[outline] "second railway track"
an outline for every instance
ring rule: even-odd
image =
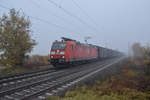
[[[10,75],[2,76],[0,78],[0,85],[4,83],[6,83],[17,80],[30,77],[40,75],[45,73],[46,74],[47,73],[57,71],[53,68],[48,68],[48,69],[36,71],[27,72],[14,74]]]

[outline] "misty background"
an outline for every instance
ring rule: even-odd
[[[128,46],[135,42],[139,42],[142,44],[150,43],[150,2],[149,0],[6,0],[0,0],[0,18],[4,13],[8,14],[9,10],[4,8],[3,6],[10,8],[14,8],[27,16],[29,16],[32,24],[32,38],[36,40],[38,44],[35,47],[32,52],[32,54],[37,54],[48,55],[53,41],[56,40],[60,40],[60,37],[68,37],[83,42],[85,37],[88,36],[92,37],[88,42],[88,43],[97,45],[105,47],[119,50],[128,53]],[[55,1],[51,3],[50,1]]]

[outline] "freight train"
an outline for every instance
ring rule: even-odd
[[[57,41],[53,42],[50,53],[50,60],[49,60],[51,64],[55,67],[66,65],[74,64],[82,62],[92,61],[99,60],[120,56],[121,54],[120,52],[106,48],[105,48],[98,46],[89,44],[85,44],[78,42],[78,41],[63,37],[62,36],[62,41]]]

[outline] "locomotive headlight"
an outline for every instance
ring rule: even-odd
[[[54,50],[53,52],[52,50],[51,54],[55,54]]]
[[[60,52],[61,55],[64,55],[66,53],[64,52]]]

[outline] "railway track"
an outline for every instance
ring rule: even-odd
[[[15,86],[19,84],[20,83],[21,85],[21,83],[26,81],[32,78],[37,77],[43,75],[50,74],[48,73],[56,72],[56,70],[52,69],[46,69],[48,70],[43,70],[35,72],[26,73],[13,75],[8,77],[7,78],[7,75],[5,79],[4,77],[0,79],[0,91],[2,91],[6,89],[6,88],[10,88],[10,84],[11,86]]]
[[[54,76],[56,75],[54,74],[59,74],[61,72],[63,73],[67,71],[71,69],[72,68],[68,69],[64,69],[66,70],[63,72],[62,70],[58,70],[54,69],[50,68],[52,69],[43,70],[35,72],[35,70],[32,74],[31,72],[29,73],[23,74],[25,73],[21,74],[20,73],[20,77],[17,73],[17,75],[13,75],[11,78],[11,76],[7,77],[6,75],[7,78],[6,79],[4,78],[0,80],[0,92],[7,91],[5,90],[10,90],[11,88],[15,88],[19,86],[23,86],[22,85],[27,83],[27,84],[32,82],[35,81],[40,80],[45,77]]]
[[[52,71],[56,71],[55,70],[54,68],[50,68],[42,70],[28,72],[24,72],[20,73],[21,72],[14,74],[10,74],[2,76],[0,76],[0,84],[11,81],[11,80],[15,80],[16,78],[16,80],[21,78],[22,77],[23,78],[24,76],[24,78],[37,73],[37,74],[42,73],[44,73],[50,70]]]
[[[34,73],[29,74],[26,76],[27,75],[20,76],[22,78],[18,78],[19,76],[16,78],[13,77],[13,79],[9,79],[9,81],[5,81],[5,84],[9,84],[4,86],[3,86],[0,91],[0,100],[23,100],[36,99],[34,100],[41,99],[47,99],[45,98],[49,95],[53,95],[58,92],[56,89],[61,90],[62,90],[66,87],[70,86],[76,83],[93,74],[94,74],[93,72],[97,73],[96,72],[104,69],[110,66],[110,64],[116,63],[116,62],[120,60],[120,59],[114,62],[114,60],[110,60],[99,62],[97,62],[93,64],[88,64],[88,67],[82,65],[77,68],[72,68],[55,71],[55,70],[49,72],[49,71]],[[3,81],[1,85],[4,85]],[[67,85],[67,86],[64,85],[68,84]]]

